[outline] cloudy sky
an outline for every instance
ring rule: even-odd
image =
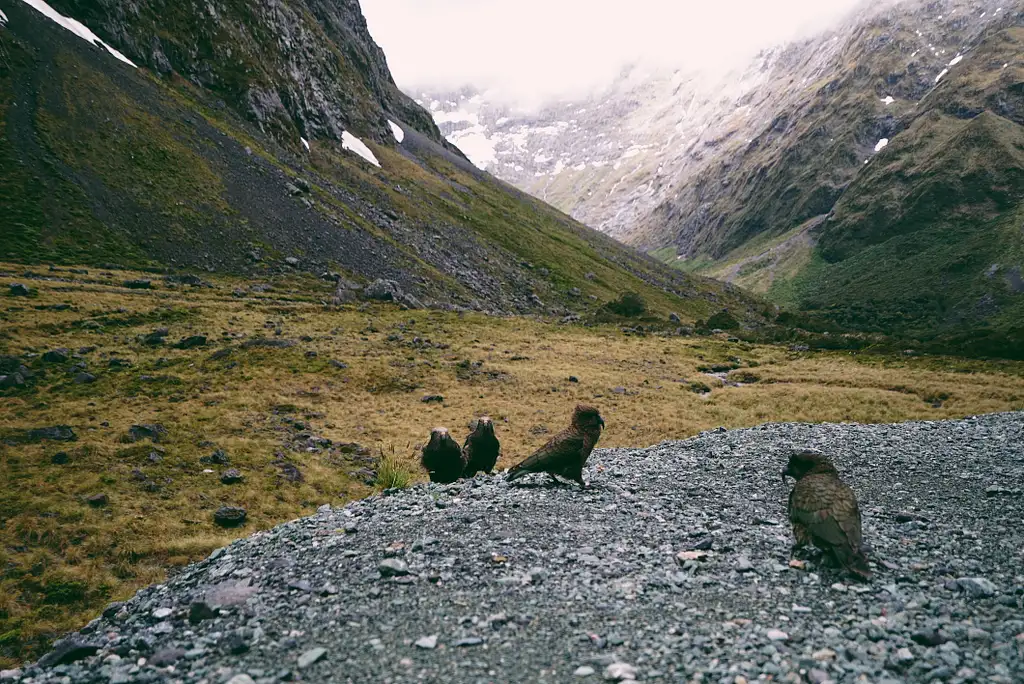
[[[760,49],[825,28],[848,12],[859,0],[635,0],[612,2],[605,0],[361,0],[372,35],[385,52],[396,80],[401,87],[473,85],[501,90],[511,100],[574,95],[604,84],[626,63],[640,61],[659,66],[722,70],[744,61]]]

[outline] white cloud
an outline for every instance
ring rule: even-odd
[[[735,0],[729,4],[704,0],[634,0],[628,3],[593,0],[361,0],[372,35],[384,50],[395,79],[402,88],[471,85],[496,89],[509,100],[519,102],[583,94],[606,83],[628,63],[721,72],[742,64],[759,50],[827,27],[848,13],[859,0]]]

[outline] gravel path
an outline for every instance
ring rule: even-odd
[[[6,678],[28,682],[277,682],[579,682],[609,680],[742,682],[760,677],[794,681],[1024,682],[1024,416],[1017,412],[956,421],[874,426],[777,424],[742,430],[719,430],[645,449],[598,450],[588,464],[589,491],[550,487],[541,476],[521,487],[487,476],[449,486],[423,485],[330,509],[237,542],[107,612],[40,662]],[[860,498],[875,581],[861,586],[809,559],[804,568],[792,567],[781,471],[793,446],[813,446],[829,453]]]

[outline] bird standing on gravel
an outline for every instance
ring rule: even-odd
[[[841,481],[834,465],[825,455],[808,450],[791,454],[787,467],[783,472],[783,481],[788,476],[795,478],[796,482],[789,496],[788,512],[796,542],[794,551],[811,543],[850,573],[863,580],[870,580],[871,574],[866,557],[862,550],[862,524],[857,499],[851,488]]]
[[[466,438],[462,451],[462,459],[466,463],[463,477],[472,477],[481,471],[490,474],[496,464],[500,451],[500,443],[495,434],[493,422],[489,417],[483,416],[477,420],[473,430]]]
[[[577,482],[583,488],[587,488],[582,476],[583,466],[597,443],[605,423],[598,410],[592,406],[578,405],[575,409],[570,426],[550,439],[543,447],[509,471],[507,479],[513,481],[528,473],[546,472],[558,483],[558,476]]]
[[[432,430],[429,442],[422,448],[421,461],[422,466],[427,470],[431,482],[448,484],[457,481],[462,474],[465,466],[462,450],[445,427],[437,427]]]

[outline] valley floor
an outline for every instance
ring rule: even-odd
[[[502,468],[531,452],[562,427],[576,402],[595,403],[608,421],[601,447],[641,446],[690,436],[716,426],[741,427],[781,421],[870,423],[949,418],[1024,408],[1024,363],[970,361],[950,358],[791,351],[784,347],[731,343],[722,338],[626,334],[617,326],[562,325],[525,318],[498,318],[438,311],[404,311],[383,303],[330,307],[332,284],[299,275],[256,282],[202,275],[203,285],[174,284],[152,275],[89,268],[85,273],[0,263],[0,356],[5,364],[25,364],[33,376],[24,384],[0,392],[0,666],[39,655],[59,633],[82,625],[110,601],[122,598],[237,537],[379,490],[382,479],[420,478],[415,451],[435,425],[447,425],[460,440],[476,415],[493,416],[503,447]],[[222,505],[245,507],[249,522],[233,531],[216,527],[211,516]],[[74,441],[54,441],[69,434],[31,432],[58,424],[72,427]],[[239,469],[242,482],[222,484],[221,477],[229,468]],[[128,289],[125,281],[150,278],[153,289]],[[161,426],[155,433],[130,435],[134,425]],[[30,296],[8,294],[12,282],[25,284]]]

